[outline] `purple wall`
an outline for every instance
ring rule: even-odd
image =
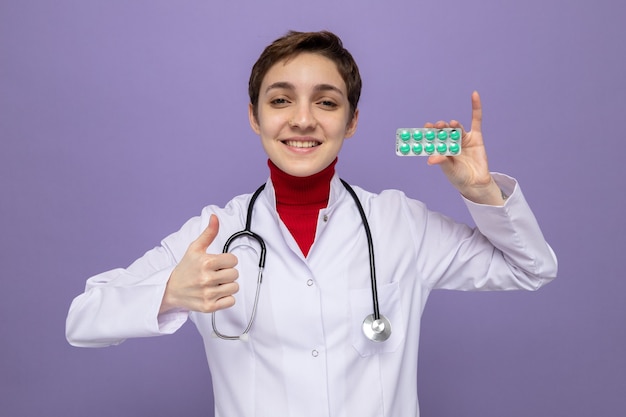
[[[325,28],[338,32],[359,63],[365,80],[358,133],[345,144],[338,168],[343,177],[374,191],[395,187],[462,221],[468,219],[461,202],[437,168],[426,167],[422,158],[397,158],[392,149],[396,127],[455,117],[469,124],[471,90],[482,92],[485,132],[492,169],[517,176],[560,260],[560,278],[537,293],[482,293],[434,292],[424,315],[419,382],[423,417],[467,416],[497,417],[613,416],[626,414],[626,281],[619,260],[626,248],[623,124],[626,118],[625,3],[615,0],[530,0],[510,2],[496,0],[358,1],[321,0],[305,4],[280,0],[255,1],[139,0],[134,1],[2,0],[0,7],[0,225],[1,286],[0,299],[0,415],[14,417],[65,416],[209,416],[212,402],[210,380],[200,338],[191,324],[171,337],[129,341],[113,349],[72,349],[64,339],[64,322],[70,300],[82,291],[87,276],[131,262],[209,203],[222,204],[235,194],[251,191],[267,177],[266,158],[246,119],[248,71],[264,45],[289,29],[316,30]]]

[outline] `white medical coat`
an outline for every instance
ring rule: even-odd
[[[210,206],[126,269],[116,269],[88,279],[85,292],[74,299],[67,320],[67,337],[72,345],[97,347],[121,343],[125,338],[172,334],[190,317],[202,335],[213,380],[216,416],[371,417],[419,417],[416,380],[421,315],[431,289],[487,290],[536,289],[556,275],[556,259],[514,179],[494,173],[498,185],[510,196],[503,207],[482,206],[466,201],[477,228],[459,224],[392,189],[376,195],[354,187],[368,219],[373,237],[380,312],[388,317],[394,329],[389,340],[375,343],[365,338],[361,330],[363,318],[372,313],[372,301],[367,240],[356,205],[336,175],[332,180],[328,207],[320,211],[314,243],[306,259],[276,212],[273,186],[270,180],[255,204],[251,229],[266,240],[267,258],[256,319],[248,342],[223,340],[212,336],[211,314],[175,311],[157,316],[168,278],[188,247],[207,225],[211,214],[219,216],[220,230],[208,253],[219,253],[230,234],[243,229],[250,195],[237,196],[223,208]],[[235,307],[215,313],[220,333],[238,335],[246,326],[253,303],[258,267],[258,247],[252,241],[233,250],[239,259],[240,287]]]

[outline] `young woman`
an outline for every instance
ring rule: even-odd
[[[268,156],[269,178],[259,193],[237,196],[224,207],[210,206],[127,268],[109,271],[88,279],[85,292],[74,300],[67,319],[67,339],[75,346],[104,346],[121,343],[126,338],[172,334],[190,318],[202,335],[213,381],[216,416],[372,416],[419,416],[416,381],[421,314],[430,291],[437,288],[472,290],[536,289],[556,276],[556,259],[514,179],[489,171],[481,133],[481,103],[477,92],[472,95],[472,126],[468,132],[456,121],[426,124],[434,128],[461,127],[463,152],[455,157],[431,156],[427,162],[440,165],[454,187],[461,193],[477,227],[461,225],[394,190],[374,194],[341,181],[335,169],[344,140],[352,137],[357,127],[361,81],[356,63],[336,36],[330,32],[289,33],[267,47],[251,71],[249,119]],[[228,238],[243,230],[231,243]]]

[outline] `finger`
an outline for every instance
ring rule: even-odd
[[[443,129],[447,127],[448,127],[448,125],[445,121],[441,120],[436,123],[435,122],[434,128],[439,129]]]
[[[464,129],[462,125],[459,121],[455,120],[451,120],[449,123],[449,126],[452,128],[461,128],[464,132]]]
[[[204,296],[197,299],[186,308],[192,311],[196,311],[205,313],[209,313],[231,307],[235,304],[236,301],[234,295],[233,297],[232,292],[227,292],[219,293],[216,291],[209,291]]]
[[[198,237],[195,241],[190,244],[190,249],[197,251],[206,252],[206,250],[216,237],[219,230],[219,221],[216,215],[212,214],[210,218],[209,223],[202,233]]]
[[[428,157],[427,162],[428,165],[440,165],[447,162],[448,161],[448,157],[440,155],[432,155]]]
[[[226,296],[216,300],[214,304],[214,308],[210,311],[214,311],[226,309],[231,307],[235,305],[236,299],[235,301],[235,297],[231,296]]]
[[[235,267],[238,263],[238,260],[236,256],[230,253],[224,253],[220,254],[202,254],[200,269],[205,273],[208,280],[215,281],[214,274],[221,271],[231,271],[223,274],[235,274],[234,278],[230,280],[236,279],[238,273]]]
[[[203,311],[210,312],[230,307],[234,305],[236,300],[234,296],[239,290],[238,284],[234,283],[230,283],[211,288],[211,290],[206,293],[206,299],[204,302],[204,306]]]
[[[472,116],[471,131],[481,132],[482,124],[482,109],[481,100],[479,95],[477,91],[472,92]]]
[[[465,144],[465,143],[467,139],[467,132],[463,126],[459,121],[455,120],[451,120],[449,124],[450,127],[453,128],[460,128],[461,130],[462,143]]]
[[[214,285],[220,285],[235,282],[239,276],[239,272],[234,268],[226,268],[215,271],[212,271],[210,277],[207,277],[210,283],[209,286]]]
[[[235,295],[239,290],[239,285],[235,282],[227,283],[211,287],[206,289],[205,294],[206,298],[210,300],[216,300],[221,298]]]

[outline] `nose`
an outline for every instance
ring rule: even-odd
[[[303,130],[313,129],[317,126],[317,121],[313,112],[310,105],[304,103],[295,107],[293,112],[289,121],[289,126],[292,128],[297,128]]]

